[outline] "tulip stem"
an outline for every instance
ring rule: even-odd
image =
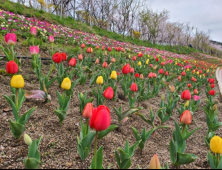
[[[16,106],[18,109],[18,105],[19,101],[18,103],[19,98],[18,100],[19,94],[19,90],[20,89],[16,88]]]
[[[94,150],[95,164],[94,164],[96,168],[97,166],[97,149],[98,135],[98,131],[96,131],[96,135],[95,142]]]
[[[218,165],[220,162],[220,154],[217,154]]]

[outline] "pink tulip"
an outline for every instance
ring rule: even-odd
[[[49,37],[49,42],[52,43],[54,42],[54,38],[51,34]]]
[[[37,46],[32,46],[31,45],[30,50],[31,55],[35,55],[39,54],[39,47]]]
[[[112,60],[112,63],[115,63],[115,58],[112,58],[111,62]]]
[[[98,64],[99,64],[99,59],[97,58],[95,63]]]
[[[83,55],[81,53],[78,57],[79,60],[83,60]]]
[[[132,68],[134,67],[130,68],[130,73],[134,73],[134,68]]]
[[[197,101],[201,98],[199,96],[195,95],[194,95],[193,99],[196,101]]]
[[[31,27],[30,31],[32,35],[36,36],[37,34],[37,28],[35,27]]]
[[[16,34],[12,33],[7,33],[5,36],[5,40],[8,45],[15,45],[17,40],[16,38]]]

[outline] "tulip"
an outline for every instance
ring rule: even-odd
[[[78,57],[79,60],[83,60],[83,55],[81,53]]]
[[[132,73],[134,73],[134,68],[132,68],[134,67],[130,68],[130,73],[134,74]]]
[[[178,76],[178,79],[180,83],[181,81],[181,76]]]
[[[114,63],[115,63],[115,58],[112,58],[111,62]]]
[[[171,93],[174,93],[175,91],[175,86],[169,86]]]
[[[215,82],[215,80],[214,79],[210,79],[208,80],[210,84],[214,84]]]
[[[157,63],[159,60],[159,58],[156,58]]]
[[[148,74],[148,78],[153,78],[153,73],[152,72]]]
[[[215,94],[215,90],[210,90],[209,93],[209,95],[214,96]]]
[[[141,53],[138,53],[138,57],[143,57],[143,53],[139,52]]]
[[[153,78],[156,78],[157,77],[156,73],[153,73]]]
[[[190,125],[192,121],[192,116],[190,111],[189,110],[185,110],[181,116],[180,118],[180,122],[186,125]]]
[[[133,58],[133,61],[136,61],[136,56],[133,56],[132,60]]]
[[[61,53],[62,57],[62,60],[65,61],[67,60],[67,57],[66,53]]]
[[[114,91],[112,87],[108,87],[104,92],[103,95],[105,98],[111,100],[114,96]]]
[[[181,74],[182,76],[186,76],[186,74],[184,70]]]
[[[155,154],[152,158],[149,165],[149,169],[161,169],[161,167],[157,154]]]
[[[111,52],[112,50],[111,46],[110,48],[109,46],[108,51]]]
[[[143,74],[140,74],[140,79],[142,79],[143,81],[144,77]]]
[[[15,45],[17,40],[16,38],[16,34],[12,33],[7,33],[5,36],[5,40],[8,45]]]
[[[165,64],[165,62],[161,62],[161,65],[164,66]]]
[[[92,53],[93,51],[93,50],[90,46],[87,50],[87,53]]]
[[[31,27],[30,32],[32,35],[36,36],[37,34],[37,28],[35,27]]]
[[[39,47],[37,46],[32,46],[31,45],[30,50],[31,55],[35,55],[39,54]]]
[[[167,70],[165,73],[165,76],[168,76],[169,74],[169,72]]]
[[[85,48],[85,45],[84,42],[81,46],[81,48]]]
[[[103,77],[101,76],[99,76],[96,81],[96,83],[101,85],[102,83],[103,85]]]
[[[193,77],[192,76],[191,81],[196,82],[197,80],[197,79]]]
[[[141,66],[142,65],[140,60],[138,63],[138,66]]]
[[[194,94],[194,98],[193,96],[194,101],[197,101],[201,98],[199,96],[195,95]]]
[[[19,89],[17,88],[23,88],[25,84],[24,80],[22,76],[23,75],[14,75],[11,80],[11,87]]]
[[[211,88],[214,88],[215,86],[215,84],[211,84]]]
[[[54,38],[51,34],[49,37],[49,42],[52,43],[54,42]]]
[[[24,140],[25,142],[29,147],[32,143],[32,139],[30,138],[31,137],[26,134],[24,134]]]
[[[17,64],[13,61],[11,61],[7,63],[6,66],[6,72],[9,74],[14,74],[18,73],[19,69]]]
[[[95,63],[98,64],[99,64],[99,59],[97,58]]]
[[[75,58],[71,58],[69,61],[69,66],[75,67],[76,66],[76,62],[77,62]]]
[[[135,78],[138,78],[140,76],[139,73],[136,73],[135,76]]]
[[[105,49],[104,45],[103,47],[102,45],[102,51],[106,50]]]
[[[92,115],[90,119],[89,125],[91,128],[96,130],[97,131],[103,131],[107,129],[109,127],[111,123],[110,111],[108,107],[102,105],[98,106],[100,107],[94,108]]]
[[[210,148],[212,152],[218,154],[222,154],[222,138],[218,137],[220,136],[215,136],[211,139],[210,144]]]
[[[138,88],[136,83],[133,83],[130,88],[132,92],[134,92],[138,91]]]
[[[185,90],[181,95],[181,99],[186,100],[190,100],[191,98],[191,94],[189,90]]]
[[[118,47],[118,51],[121,51],[121,47]]]
[[[63,58],[63,56],[59,53],[58,52],[54,54],[52,58],[53,62],[57,63],[61,63]]]
[[[150,64],[149,67],[153,67],[153,64]]]
[[[149,59],[147,59],[146,62],[147,66],[149,63]]]
[[[191,88],[192,85],[191,84],[187,84],[187,87],[190,88]]]
[[[127,64],[123,67],[122,72],[124,74],[128,74],[130,71],[130,64],[129,63]]]
[[[107,62],[104,62],[102,66],[104,68],[108,67],[107,66]]]
[[[93,111],[93,104],[91,103],[87,103],[83,111],[83,114],[82,114],[84,118],[88,119],[91,118]]]
[[[161,68],[159,71],[159,74],[163,74],[164,72],[163,68],[162,70]]]
[[[112,71],[110,78],[113,79],[117,79],[117,75],[116,71]]]
[[[70,79],[67,77],[66,79],[65,77],[61,85],[61,88],[65,90],[70,90],[71,88],[71,84],[72,84]]]
[[[197,89],[194,89],[193,93],[194,95],[198,95],[198,93],[199,93]]]
[[[96,49],[99,49],[101,47],[98,45],[97,44]]]

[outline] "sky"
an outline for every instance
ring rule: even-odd
[[[147,6],[151,7],[154,11],[161,11],[165,9],[169,11],[170,11],[170,21],[173,22],[179,22],[177,21],[184,23],[188,22],[193,26],[205,32],[211,31],[210,36],[211,39],[217,41],[222,42],[222,0],[143,0],[145,1]]]

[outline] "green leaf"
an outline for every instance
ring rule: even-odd
[[[119,127],[116,125],[112,125],[110,126],[109,127],[109,128],[103,131],[99,132],[98,139],[100,139],[100,140],[104,137],[115,129]]]
[[[81,141],[83,148],[91,146],[92,143],[95,137],[96,133],[97,132],[92,132],[89,134]]]
[[[129,154],[129,144],[128,140],[127,140],[125,145],[124,152],[128,154]]]
[[[190,136],[198,130],[201,128],[199,127],[197,128],[192,131],[187,133],[185,137],[184,136],[183,140],[187,140]]]
[[[12,98],[7,97],[9,96],[4,95],[3,96],[7,101],[10,105],[13,111],[13,114],[16,121],[19,121],[19,116],[17,111],[16,104],[10,99]]]
[[[131,165],[131,159],[127,159],[123,161],[121,165],[120,169],[129,169]]]
[[[19,122],[21,125],[25,125],[28,120],[33,112],[35,111],[37,107],[31,109],[22,116],[21,117],[19,121]]]
[[[136,131],[138,130],[133,127],[132,128],[133,132],[135,137],[138,142],[139,140],[140,142],[141,138],[138,131]]]
[[[208,151],[207,158],[210,165],[211,169],[216,169],[215,162],[214,164],[214,159],[213,155],[209,152]]]
[[[129,149],[129,156],[132,157],[133,156],[136,149],[141,141],[136,142],[133,146],[132,145]]]
[[[115,151],[115,156],[119,169],[121,165],[120,162],[120,157],[117,151]]]
[[[220,159],[217,169],[222,169],[222,158],[220,156]]]
[[[92,160],[91,168],[94,169],[103,169],[103,164],[102,166],[103,162],[103,147],[101,146],[97,152],[97,154],[95,158],[95,154]]]
[[[54,111],[58,118],[59,118],[60,122],[61,123],[62,123],[66,116],[66,111],[62,110],[58,110],[58,109]]]
[[[175,137],[176,141],[174,142],[177,142],[180,149],[181,148],[182,148],[184,140],[183,142],[183,138],[180,131],[179,125],[175,122]]]
[[[29,149],[28,156],[28,158],[34,158],[34,157],[36,153],[38,148],[36,140],[33,140],[33,141]]]
[[[120,121],[124,119],[125,117],[129,117],[128,116],[137,112],[140,110],[144,109],[140,107],[138,108],[132,108],[122,113],[121,117],[123,118],[120,120]]]
[[[177,160],[177,152],[175,148],[175,142],[174,144],[173,140],[171,140],[170,145],[170,157],[173,164],[175,164]]]
[[[20,124],[16,122],[12,122],[10,119],[10,126],[12,133],[15,138],[20,139],[25,130],[25,126]]]
[[[177,155],[178,156],[177,159],[178,157],[176,165],[177,164],[178,165],[189,164],[195,161],[198,157],[196,155],[190,154],[183,154],[178,152]]]
[[[38,169],[38,168],[40,164],[40,162],[34,158],[28,158],[26,159],[25,160],[25,165],[26,169]]]

